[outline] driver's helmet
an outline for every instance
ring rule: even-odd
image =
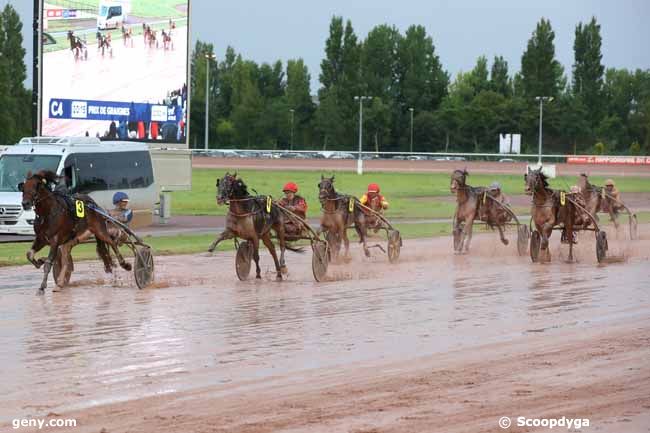
[[[495,181],[490,185],[490,189],[493,190],[501,190],[501,184],[499,182]]]

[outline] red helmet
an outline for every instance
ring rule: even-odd
[[[372,183],[368,185],[367,193],[378,193],[380,192],[380,188],[378,184],[374,183]]]
[[[297,193],[298,189],[298,186],[293,182],[289,182],[285,184],[283,188],[283,192],[287,192],[287,191],[295,193]]]

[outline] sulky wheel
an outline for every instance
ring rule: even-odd
[[[312,270],[314,278],[318,282],[324,281],[326,276],[329,262],[328,255],[328,246],[327,242],[321,241],[315,241],[312,245]]]
[[[540,232],[536,230],[532,232],[530,240],[530,255],[532,262],[536,263],[539,259],[540,248],[541,244],[541,237]]]
[[[235,267],[236,267],[236,273],[240,281],[246,281],[250,273],[251,268],[251,264],[253,253],[253,249],[251,243],[247,241],[244,241],[239,244],[238,250],[237,248]]]
[[[596,251],[597,259],[599,263],[603,261],[606,257],[606,253],[608,249],[608,244],[606,234],[604,231],[598,231],[596,235]]]
[[[153,255],[150,247],[145,246],[136,247],[135,255],[134,272],[136,284],[139,289],[144,289],[153,283],[154,279],[154,264]]]
[[[55,262],[52,268],[53,274],[54,279],[56,284],[62,268],[62,266],[60,254],[58,254],[56,258]],[[63,286],[66,286],[70,283],[71,275],[74,269],[74,265],[73,260],[70,254],[68,258],[69,262],[69,267],[66,273],[64,281]]]
[[[402,240],[399,231],[395,230],[390,230],[388,233],[388,244],[387,251],[390,264],[391,263],[396,263],[399,258],[402,244]]]
[[[528,241],[530,237],[529,227],[525,225],[519,225],[517,231],[517,247],[519,256],[523,256],[526,255],[528,246]]]

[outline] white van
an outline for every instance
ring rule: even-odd
[[[113,208],[112,197],[115,192],[120,191],[126,192],[130,198],[130,207],[134,212],[132,227],[150,225],[153,217],[153,209],[158,196],[150,152],[147,144],[138,143],[101,141],[92,137],[68,138],[35,137],[22,139],[18,144],[8,147],[0,157],[0,234],[18,234],[33,235],[34,212],[22,210],[22,194],[18,190],[18,183],[23,182],[28,171],[50,170],[56,172],[65,181],[70,193],[87,193],[100,205],[107,210]]]
[[[126,15],[130,13],[131,0],[113,0],[107,1],[101,0],[99,3],[97,19],[97,30],[116,29],[124,25],[128,16]]]

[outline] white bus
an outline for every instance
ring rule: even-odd
[[[131,4],[131,0],[113,0],[107,1],[101,0],[98,7],[97,24],[98,30],[115,29],[123,26],[127,19],[127,14],[130,14]]]
[[[18,190],[18,184],[24,181],[27,173],[42,170],[50,170],[58,174],[66,184],[70,193],[88,193],[98,204],[106,209],[112,209],[112,195],[118,191],[126,192],[130,198],[130,207],[134,212],[132,227],[152,224],[153,209],[158,197],[151,157],[147,144],[138,143],[101,141],[92,137],[68,138],[35,137],[22,139],[18,144],[8,147],[0,157],[0,234],[16,234],[33,235],[34,212],[22,210],[22,195]]]

